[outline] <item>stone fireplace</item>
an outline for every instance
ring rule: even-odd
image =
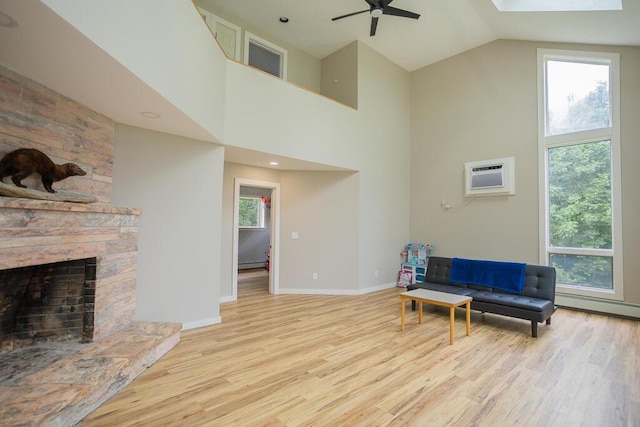
[[[87,172],[87,176],[70,178],[54,184],[55,189],[92,194],[98,198],[98,203],[86,204],[5,197],[0,197],[0,313],[2,320],[0,355],[0,418],[6,425],[72,425],[78,422],[161,357],[179,342],[180,324],[135,321],[138,224],[141,212],[137,209],[111,206],[111,191],[115,125],[113,121],[14,72],[0,66],[0,155],[17,148],[37,148],[49,155],[55,163],[74,162]],[[30,189],[42,189],[37,176],[23,181]]]

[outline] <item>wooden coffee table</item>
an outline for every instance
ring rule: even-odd
[[[454,309],[459,306],[466,305],[466,335],[470,336],[470,304],[472,297],[422,289],[417,289],[405,292],[400,294],[402,302],[401,315],[401,330],[404,331],[405,315],[405,306],[406,300],[418,301],[418,313],[419,323],[422,324],[422,309],[423,303],[433,304],[450,308],[450,344],[454,344]]]

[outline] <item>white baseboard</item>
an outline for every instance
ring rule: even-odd
[[[220,298],[219,302],[222,303],[237,301],[237,297],[231,296],[227,296],[223,297],[220,297]]]
[[[378,291],[395,287],[397,283],[394,282],[363,289],[346,290],[342,289],[287,289],[279,288],[279,294],[290,294],[313,295],[361,295]]]
[[[213,325],[221,323],[222,321],[221,317],[217,315],[217,317],[205,319],[189,322],[183,322],[182,331]]]
[[[370,287],[360,290],[359,294],[361,295],[379,291],[396,287],[397,283],[396,281],[384,284]]]
[[[251,269],[266,268],[266,262],[262,261],[260,262],[249,263],[239,264],[237,269],[242,270]]]
[[[590,298],[582,296],[561,294],[556,294],[555,301],[556,305],[565,307],[597,312],[619,316],[622,316],[640,319],[640,305],[632,304],[618,301],[597,299]]]

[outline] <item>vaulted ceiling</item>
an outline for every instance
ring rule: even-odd
[[[491,0],[393,0],[393,7],[421,14],[418,20],[386,15],[380,16],[375,37],[369,37],[371,16],[367,12],[333,22],[330,18],[370,8],[365,0],[323,0],[319,2],[291,0],[199,0],[196,3],[227,12],[320,59],[356,40],[360,40],[407,70],[412,71],[496,39],[503,39],[636,46],[640,45],[640,0],[623,0],[623,11],[589,12],[499,12]],[[279,21],[281,15],[290,18],[286,25]]]
[[[367,9],[366,0],[325,0],[318,2],[295,0],[196,0],[196,4],[207,4],[252,24],[316,57],[321,58],[356,40],[360,40],[406,69],[411,71],[496,39],[510,39],[640,46],[640,0],[623,0],[624,11],[606,12],[501,13],[497,11],[491,0],[394,0],[393,6],[421,14],[419,21],[384,15],[380,19],[375,37],[369,37],[370,17],[365,13],[333,22],[332,17]],[[0,0],[0,63],[122,123],[207,141],[215,140],[181,111],[171,104],[40,2],[35,0]],[[263,154],[242,152],[232,158],[233,150],[229,149],[229,160],[258,165],[267,164]],[[319,166],[291,159],[279,158],[279,169],[315,169]],[[149,121],[140,115],[140,111],[158,111],[163,119]],[[14,26],[2,16],[3,12],[17,20]],[[279,22],[280,16],[287,16],[290,20],[286,25]]]

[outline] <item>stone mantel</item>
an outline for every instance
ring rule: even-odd
[[[102,213],[128,215],[141,215],[140,209],[132,208],[115,207],[104,203],[93,203],[89,204],[38,200],[21,198],[4,197],[0,196],[0,209],[20,209],[41,210],[64,211]],[[0,227],[3,227],[2,223],[0,221]]]

